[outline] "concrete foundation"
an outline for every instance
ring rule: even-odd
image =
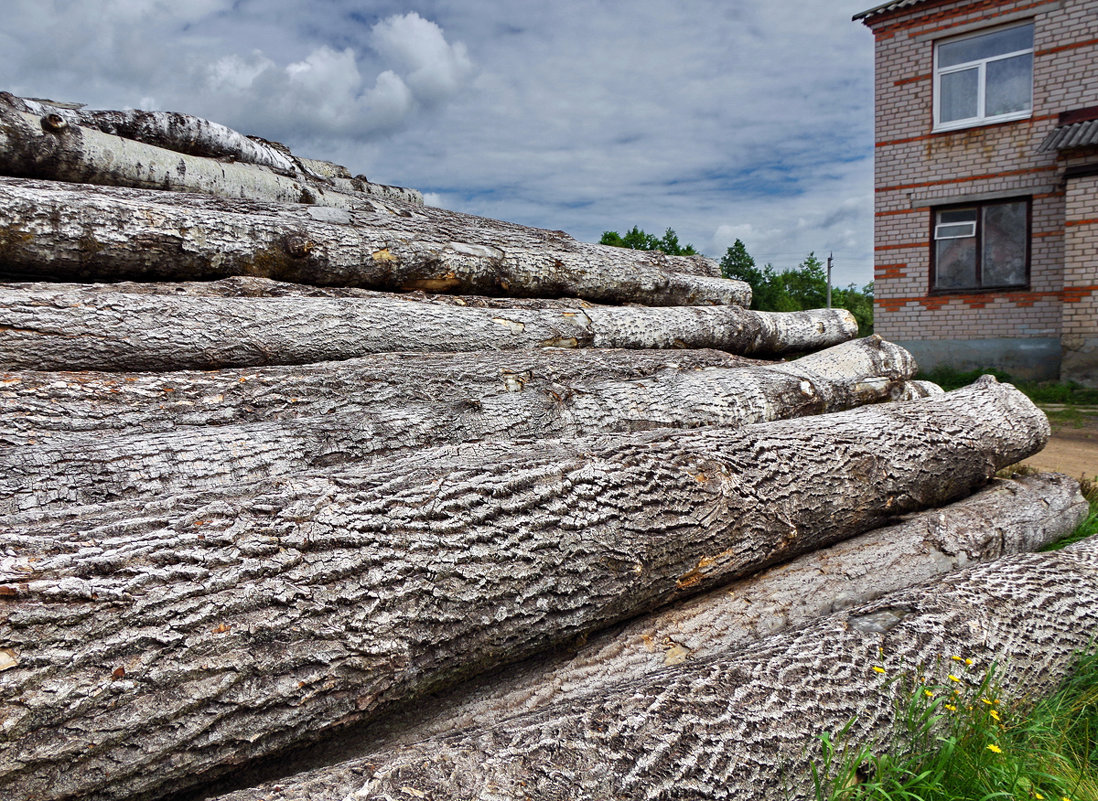
[[[1061,379],[1065,381],[1073,381],[1085,387],[1098,388],[1098,337],[1085,338],[1080,337],[1065,338],[1061,363]]]
[[[928,371],[940,366],[948,366],[963,371],[992,368],[1002,370],[1019,379],[1034,380],[1056,380],[1060,377],[1062,350],[1059,338],[997,338],[989,339],[894,341],[913,354],[921,370]],[[1092,375],[1098,379],[1098,340],[1094,340],[1089,355]]]

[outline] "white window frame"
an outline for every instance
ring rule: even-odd
[[[1034,53],[1033,47],[955,65],[942,69],[938,67],[939,46],[1012,28],[1035,25],[1031,19],[1017,24],[975,31],[964,35],[936,41],[934,48],[933,100],[934,132],[954,130],[995,123],[1029,119],[1033,114],[1032,71],[1030,76],[1031,82],[1031,96],[1030,107],[1025,110],[987,117],[984,113],[986,88],[986,65],[991,62]],[[978,69],[977,104],[978,116],[943,123],[940,121],[941,78],[945,75],[970,69],[976,65]]]

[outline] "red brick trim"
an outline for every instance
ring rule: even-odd
[[[1091,219],[1073,220],[1065,220],[1065,227],[1072,226],[1098,224],[1098,218],[1089,218]]]
[[[1098,45],[1098,38],[1092,39],[1034,51],[1035,57],[1048,55],[1068,50]]]
[[[903,79],[895,80],[892,84],[897,87],[913,83],[929,80],[933,78],[933,74],[925,74]]]
[[[883,312],[899,311],[909,303],[918,303],[929,311],[935,311],[952,302],[962,303],[970,308],[982,308],[996,300],[1004,300],[1018,307],[1028,307],[1041,300],[1059,300],[1064,303],[1076,303],[1094,295],[1098,295],[1098,285],[1065,287],[1062,291],[1011,291],[999,293],[993,292],[968,295],[963,294],[930,296],[917,296],[898,298],[875,298],[875,306],[880,306]]]
[[[971,176],[934,181],[879,187],[874,190],[878,192],[883,192],[955,184],[980,180],[1056,171],[1059,168],[1054,165],[1045,167],[1025,168],[994,173],[990,173]]]
[[[918,248],[925,248],[929,247],[930,243],[929,241],[923,241],[919,242],[885,245],[876,245],[874,248],[875,251],[881,251]]]
[[[925,212],[925,209],[903,209],[899,210],[895,210],[875,212],[875,217],[880,217],[900,215]]]
[[[927,14],[927,10],[951,4],[955,0],[937,0],[937,2],[924,2],[914,9],[903,8],[877,15],[865,22],[880,39],[885,34],[892,37],[897,31],[905,30],[932,22],[963,17],[972,17],[971,21],[990,20],[1005,14],[1034,9],[1058,0],[1038,0],[1027,5],[1021,5],[982,15],[977,13],[983,10],[998,8],[1002,5],[1001,0],[985,0],[958,8]],[[939,30],[947,30],[959,23],[955,22],[953,24],[911,32],[910,37]],[[913,17],[908,19],[881,26],[891,20],[899,20],[906,16]]]
[[[1063,235],[1064,231],[1062,230],[1049,231],[1045,232],[1037,232],[1031,233],[1031,238],[1040,238],[1045,237],[1058,236]]]
[[[1022,123],[1030,123],[1058,119],[1058,114],[1035,115],[1025,119],[997,123],[954,130],[934,132],[911,137],[891,140],[882,140],[875,143],[875,147],[883,147],[935,139],[958,134],[964,134],[975,130],[1010,125],[1018,125]]]

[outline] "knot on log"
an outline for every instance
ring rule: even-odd
[[[41,126],[46,132],[58,133],[65,130],[68,126],[67,121],[60,115],[55,113],[51,113],[41,117]]]
[[[307,237],[303,235],[292,235],[286,238],[284,245],[286,252],[292,257],[297,259],[306,257],[315,247],[315,243]]]

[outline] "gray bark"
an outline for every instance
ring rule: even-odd
[[[0,442],[18,446],[66,432],[167,432],[179,427],[241,425],[311,416],[352,416],[379,406],[422,405],[447,399],[488,398],[507,393],[567,395],[570,387],[588,380],[629,381],[659,377],[665,372],[695,371],[710,367],[727,369],[772,364],[715,350],[548,350],[483,351],[464,353],[384,353],[337,362],[244,369],[151,373],[18,371],[0,374]]]
[[[16,97],[6,92],[0,92],[0,101],[14,109],[40,118],[53,115],[70,125],[89,127],[104,133],[187,154],[258,165],[287,176],[320,180],[345,193],[375,195],[422,205],[422,195],[415,190],[371,183],[363,176],[352,177],[346,168],[329,162],[299,157],[293,154],[283,145],[240,133],[226,126],[190,115],[174,112],[133,110],[90,110],[80,104],[58,103],[54,101]]]
[[[755,640],[810,624],[820,617],[974,564],[1036,549],[1071,532],[1090,511],[1075,481],[1057,473],[998,481],[973,496],[815,552],[657,613],[597,634],[576,648],[537,658],[477,678],[426,702],[423,698],[407,710],[278,760],[280,778],[231,796],[236,801],[281,798],[342,799],[362,785],[361,769],[336,763],[476,726],[484,730],[507,725],[505,720],[555,704],[580,703],[584,697],[609,691],[614,685],[638,682],[672,665],[691,663],[741,651]],[[247,776],[236,775],[231,781],[239,787]]]
[[[247,760],[317,737],[327,729],[371,717],[387,704],[558,645],[595,629],[881,525],[888,517],[964,497],[1001,468],[1041,448],[1048,437],[1047,419],[1014,388],[987,379],[947,395],[729,431],[717,427],[567,443],[574,458],[486,457],[478,467],[412,470],[408,464],[431,464],[431,452],[391,463],[233,488],[214,500],[193,497],[100,506],[61,519],[22,526],[11,516],[0,531],[0,591],[6,614],[0,626],[7,669],[0,672],[0,789],[10,799],[125,798],[177,789]]]
[[[327,208],[289,208],[243,201],[212,203],[192,195],[162,192],[104,192],[88,186],[0,179],[0,267],[10,275],[55,280],[205,280],[237,275],[258,276],[308,284],[345,285],[383,289],[547,297],[575,296],[599,302],[659,305],[750,304],[750,287],[744,282],[682,272],[696,268],[692,259],[577,242],[567,235],[430,209],[378,204],[352,212]]]
[[[72,291],[55,293],[11,290],[0,295],[0,369],[77,370],[175,370],[289,364],[345,359],[376,352],[505,350],[541,347],[652,348],[716,348],[748,355],[775,355],[816,350],[851,339],[858,329],[852,315],[843,308],[784,313],[747,311],[737,307],[577,307],[572,310],[499,310],[433,305],[395,298],[219,298],[154,296]]]
[[[35,434],[33,445],[20,436],[17,447],[0,450],[0,513],[59,504],[88,504],[108,500],[194,491],[351,462],[358,462],[432,445],[490,439],[561,439],[601,433],[621,433],[662,427],[741,426],[752,423],[831,412],[901,396],[906,378],[915,373],[915,362],[906,350],[875,337],[839,345],[792,362],[730,370],[665,370],[656,375],[632,381],[586,378],[566,386],[558,384],[484,396],[474,390],[415,403],[371,404],[337,414],[330,412],[244,425],[174,428],[170,433],[72,434]],[[412,383],[423,368],[411,363],[405,381]]]
[[[352,194],[340,191],[328,183],[310,179],[298,173],[288,176],[255,164],[217,160],[174,151],[66,122],[56,113],[42,117],[20,111],[0,101],[0,174],[81,183],[200,193],[223,197],[259,200],[282,203],[302,203],[348,209],[376,194],[382,197],[415,202],[422,197],[412,191],[360,182],[364,192]]]
[[[952,573],[940,581],[894,593],[877,601],[764,640],[746,650],[686,664],[507,721],[375,754],[338,767],[339,785],[332,793],[323,782],[269,788],[264,800],[371,801],[475,799],[497,801],[535,798],[586,801],[610,799],[813,799],[808,765],[823,764],[819,736],[838,733],[851,718],[855,720],[844,743],[854,751],[865,743],[877,754],[891,746],[902,730],[895,716],[899,695],[924,689],[948,695],[954,686],[972,694],[989,665],[999,664],[997,675],[1009,697],[1050,692],[1068,673],[1080,652],[1091,647],[1098,620],[1098,536],[1052,553],[1017,555]],[[221,799],[235,801],[258,797],[247,790]],[[971,669],[950,659],[951,655],[973,660]],[[930,683],[918,683],[918,670]],[[348,796],[342,787],[358,785]]]

